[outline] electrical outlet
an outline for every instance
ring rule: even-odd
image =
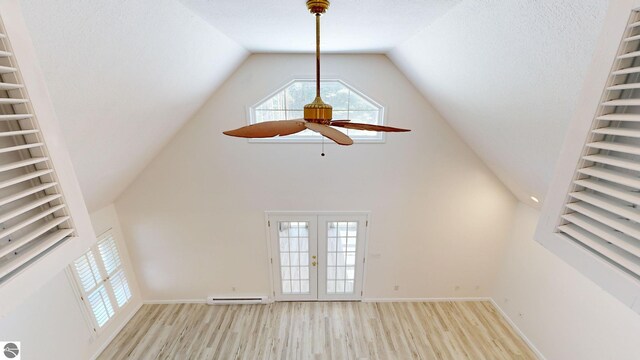
[[[399,285],[395,285],[394,287],[394,291],[398,291],[400,287]]]
[[[454,288],[455,292],[456,291],[460,290],[460,286],[458,285],[457,284]]]
[[[232,292],[236,292],[236,287],[235,286],[231,288],[232,290]]]

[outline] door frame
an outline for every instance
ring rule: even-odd
[[[345,217],[352,216],[362,216],[365,220],[365,231],[363,232],[362,247],[363,254],[361,290],[360,295],[356,294],[355,299],[336,299],[338,298],[325,299],[318,297],[319,298],[306,301],[361,301],[365,296],[364,292],[366,287],[366,269],[368,265],[366,261],[368,250],[368,246],[369,230],[371,226],[371,211],[306,211],[265,211],[265,227],[267,254],[266,263],[269,275],[269,296],[270,302],[279,301],[289,301],[286,299],[278,298],[275,291],[276,287],[274,276],[274,267],[277,263],[273,261],[274,256],[272,248],[271,226],[270,221],[270,217],[287,217],[314,216],[318,217],[327,216]],[[317,241],[320,241],[318,236]]]

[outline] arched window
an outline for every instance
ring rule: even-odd
[[[321,95],[324,101],[333,106],[333,120],[350,120],[354,122],[383,125],[383,107],[340,80],[321,80]],[[311,80],[294,80],[251,108],[251,116],[250,120],[252,124],[266,121],[299,119],[303,118],[303,109],[304,105],[312,102],[315,96],[315,82]],[[310,130],[306,130],[293,135],[266,139],[255,139],[251,141],[272,142],[318,142],[322,139],[320,135]],[[356,142],[383,142],[385,133],[336,128],[346,133]]]

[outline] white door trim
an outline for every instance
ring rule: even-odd
[[[359,226],[358,232],[362,237],[362,244],[358,248],[361,254],[357,263],[360,267],[360,285],[356,294],[348,299],[335,297],[328,298],[326,297],[309,300],[312,301],[321,301],[344,300],[362,301],[365,295],[364,291],[366,280],[366,255],[368,252],[368,246],[369,230],[371,223],[371,211],[265,211],[265,236],[267,248],[267,268],[269,269],[270,297],[272,301],[288,301],[287,299],[283,299],[277,295],[276,286],[281,286],[275,283],[280,279],[276,277],[274,272],[279,263],[275,260],[276,253],[272,247],[273,242],[271,225],[273,227],[278,218],[288,217],[313,216],[317,218],[330,216],[339,217],[363,217],[364,221],[363,232]]]

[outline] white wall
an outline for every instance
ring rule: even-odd
[[[62,271],[26,301],[0,321],[0,338],[4,340],[12,340],[21,341],[22,354],[24,359],[56,359],[85,360],[90,357],[91,334],[82,314],[75,296],[64,271]]]
[[[65,271],[62,271],[44,286],[0,321],[0,339],[21,341],[23,359],[52,359],[87,360],[98,354],[101,350],[139,308],[142,303],[135,276],[127,276],[132,290],[132,298],[119,315],[114,318],[93,338],[92,331],[82,312],[82,309]],[[119,242],[119,248],[126,267],[131,267],[125,246],[123,245],[120,227],[113,204],[91,214],[91,218],[96,234],[100,234],[110,228]]]
[[[640,358],[640,316],[540,245],[533,237],[539,215],[538,211],[520,203],[516,209],[514,221],[496,285],[492,297],[546,358],[560,360],[569,359],[592,360],[611,359],[622,360],[626,359],[633,360]]]
[[[389,134],[386,144],[357,144],[350,147],[326,146],[327,157],[320,157],[320,144],[259,144],[224,136],[220,132],[247,124],[245,106],[253,104],[291,79],[292,74],[313,76],[313,55],[252,55],[210,99],[200,111],[118,199],[116,205],[145,300],[203,300],[208,295],[228,294],[236,286],[238,294],[267,294],[269,290],[264,221],[264,210],[372,211],[365,298],[485,296],[495,275],[503,240],[510,225],[515,199],[386,57],[381,55],[328,55],[323,57],[323,71],[327,78],[341,78],[387,107],[388,124],[413,129],[411,133]],[[400,286],[400,291],[392,291],[395,284]]]

